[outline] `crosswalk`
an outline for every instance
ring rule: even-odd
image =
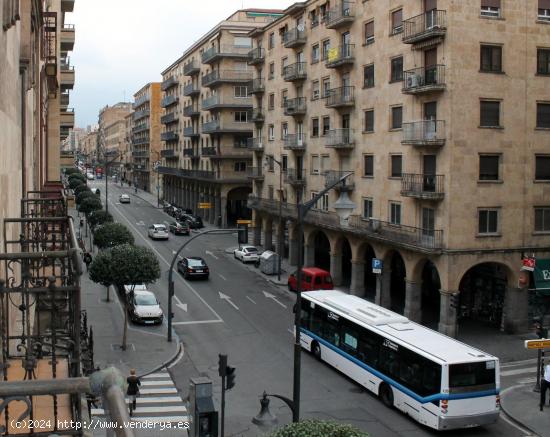
[[[505,363],[500,364],[500,374],[502,378],[509,378],[514,379],[514,382],[518,384],[530,384],[536,382],[537,362],[537,359],[529,359],[525,360]]]
[[[165,370],[141,377],[140,396],[137,398],[136,409],[130,419],[137,422],[161,422],[174,424],[188,421],[188,412],[186,406],[178,392],[170,375],[166,370]],[[91,413],[92,419],[101,420],[108,420],[105,412],[103,408],[92,408]]]

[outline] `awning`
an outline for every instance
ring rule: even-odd
[[[550,296],[550,259],[536,259],[536,263],[534,273],[535,284],[537,292],[541,295]]]

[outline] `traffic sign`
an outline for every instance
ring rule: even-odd
[[[198,205],[198,209],[210,209],[212,207],[211,203],[199,203]]]
[[[523,262],[522,270],[530,271],[534,271],[535,267],[536,261],[534,257],[525,257],[524,259],[523,257],[522,264]]]
[[[538,339],[536,340],[525,340],[524,344],[526,349],[543,349],[550,348],[550,339]]]
[[[252,220],[248,220],[241,219],[237,220],[237,224],[243,224],[250,225],[252,224]]]
[[[383,261],[379,259],[373,258],[372,261],[372,272],[376,274],[381,274],[382,272],[383,265]]]

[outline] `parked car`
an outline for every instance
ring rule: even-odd
[[[203,222],[201,217],[195,215],[182,213],[180,216],[180,220],[185,220],[190,223],[189,224],[192,229],[199,229],[204,227]]]
[[[133,289],[134,293],[136,291],[143,290],[147,291],[147,286],[144,284],[135,284],[134,286],[133,284]],[[128,295],[132,290],[132,285],[124,285],[124,287],[125,295],[128,296]]]
[[[174,221],[169,224],[169,230],[170,232],[175,234],[176,235],[190,235],[190,228],[188,222],[184,221],[180,222],[181,221]]]
[[[94,180],[95,178],[95,176],[91,173],[87,173],[87,176],[86,176],[88,180]]]
[[[121,194],[119,197],[119,202],[122,203],[129,203],[131,202],[130,197],[128,194]]]
[[[240,260],[244,263],[249,262],[257,262],[259,259],[259,253],[258,249],[254,246],[244,245],[234,250],[234,258]]]
[[[169,234],[165,225],[163,224],[152,224],[148,229],[148,236],[152,239],[169,239]]]
[[[315,267],[306,267],[302,269],[301,291],[319,290],[324,289],[330,290],[334,288],[332,279],[330,274],[328,271]],[[297,270],[289,275],[288,282],[288,289],[291,291],[297,291]]]
[[[170,203],[166,202],[163,202],[163,211],[166,213],[168,213],[173,207]]]
[[[177,262],[177,268],[179,272],[183,275],[185,279],[194,278],[196,277],[208,279],[209,275],[209,269],[205,261],[200,257],[186,257]]]
[[[163,313],[159,303],[155,295],[151,291],[139,289],[128,295],[128,304],[127,308],[130,320],[135,323],[141,322],[147,324],[161,324],[163,320]]]

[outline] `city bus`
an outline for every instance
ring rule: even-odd
[[[500,410],[500,379],[498,358],[416,323],[401,315],[357,297],[335,290],[321,290],[302,293],[301,318],[301,346],[312,353],[316,358],[329,364],[345,375],[374,393],[385,405],[399,409],[417,421],[433,429],[444,430],[482,426],[497,422]]]

